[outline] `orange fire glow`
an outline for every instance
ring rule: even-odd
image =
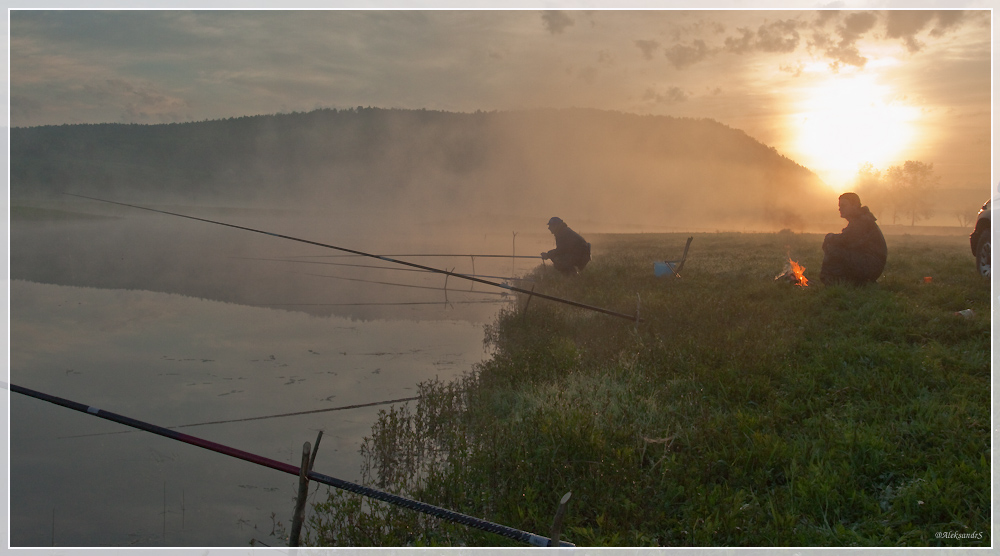
[[[803,287],[808,286],[808,280],[804,275],[805,267],[794,261],[789,257],[784,269],[782,273],[775,277],[775,280],[784,279],[797,286]]]
[[[805,268],[801,265],[794,261],[789,259],[790,266],[794,280],[795,285],[802,286],[808,286],[808,279],[804,276],[804,272]]]

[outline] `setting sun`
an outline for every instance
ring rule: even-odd
[[[795,144],[803,164],[816,172],[834,189],[846,189],[862,163],[870,162],[877,168],[894,163],[914,138],[918,110],[896,100],[890,87],[876,83],[873,76],[856,75],[852,76],[835,76],[801,92],[802,96],[793,115],[796,137]]]

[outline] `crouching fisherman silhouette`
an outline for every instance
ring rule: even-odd
[[[551,260],[555,269],[565,274],[576,274],[586,266],[591,260],[591,246],[584,238],[570,228],[559,217],[552,217],[548,222],[548,229],[555,236],[556,248],[546,252],[541,252],[541,258]]]
[[[859,195],[849,192],[841,195],[839,199],[840,216],[848,220],[848,225],[838,234],[827,234],[823,243],[824,257],[819,278],[824,284],[847,283],[859,285],[875,282],[881,275],[887,259],[887,247],[883,234],[876,223],[876,219],[867,206],[862,206]]]

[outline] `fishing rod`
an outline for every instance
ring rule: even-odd
[[[348,248],[247,227],[173,212],[130,204],[70,193],[63,193],[70,196],[169,215],[266,235],[345,252],[359,256],[363,256],[412,267],[472,281],[528,295],[598,312],[617,317],[637,322],[642,322],[638,315],[630,315],[545,294],[513,286],[490,281],[462,274],[392,258],[388,256],[377,255]]]
[[[249,260],[275,262],[283,262],[303,264],[309,264],[338,266],[356,268],[364,268],[395,271],[425,273],[434,273],[430,271],[417,269],[370,265],[316,261],[295,260],[295,258],[275,258],[253,257],[230,257],[228,258],[239,260]],[[512,280],[532,282],[535,280],[515,277],[474,274],[467,274],[467,276],[505,280]]]
[[[329,307],[341,307],[382,306],[418,306],[433,305],[494,304],[505,303],[504,299],[494,299],[490,300],[443,301],[411,302],[366,302],[344,303],[262,303],[262,305],[270,307],[291,307],[306,306]],[[485,292],[476,292],[479,293],[487,293]]]
[[[253,417],[211,421],[164,427],[170,429],[176,429],[209,425],[224,424],[286,417],[353,409],[419,400],[421,396],[412,396],[414,397],[401,398],[397,399],[320,409],[270,415]],[[84,437],[114,435],[135,432],[131,430],[95,433],[57,437],[59,439],[79,438]]]
[[[306,306],[329,307],[370,306],[410,306],[472,304],[497,304],[506,302],[502,299],[489,299],[486,300],[446,301],[406,302],[366,302],[344,303],[263,303],[263,305],[270,307],[291,307]],[[476,292],[479,293],[487,293],[485,292]]]
[[[526,259],[541,259],[541,256],[517,255],[487,254],[383,254],[383,256],[427,257],[453,257],[486,258],[500,258],[509,259],[513,258]],[[289,258],[327,258],[346,257],[361,256],[359,255],[300,255]]]
[[[17,393],[165,437],[296,476],[302,476],[303,470],[299,467],[198,437],[193,436],[70,400],[9,383],[9,390]],[[400,506],[404,508],[496,534],[534,546],[544,547],[549,545],[550,539],[531,533],[383,491],[308,470],[304,473],[308,479],[367,497]],[[571,547],[576,546],[566,541],[560,541],[558,546]]]
[[[472,290],[465,290],[449,289],[445,287],[424,286],[411,284],[407,284],[379,281],[321,274],[309,273],[302,273],[303,275],[341,280],[394,286],[441,291],[461,293],[473,293],[487,295],[497,295],[506,296],[507,292],[492,292]]]

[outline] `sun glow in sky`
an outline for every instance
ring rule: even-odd
[[[947,188],[978,188],[990,183],[991,11],[981,10],[561,10],[230,10],[12,10],[10,17],[10,124],[20,126],[107,122],[153,124],[362,106],[463,112],[578,107],[685,118],[708,118],[742,131],[816,173],[835,190],[843,188],[864,161],[881,170],[914,159],[933,164]]]
[[[868,161],[880,170],[893,165],[912,143],[918,140],[919,109],[905,104],[890,86],[879,83],[875,74],[842,76],[835,75],[801,91],[801,98],[791,116],[797,154],[802,163],[816,171],[831,187],[839,191],[847,190],[860,165]]]

